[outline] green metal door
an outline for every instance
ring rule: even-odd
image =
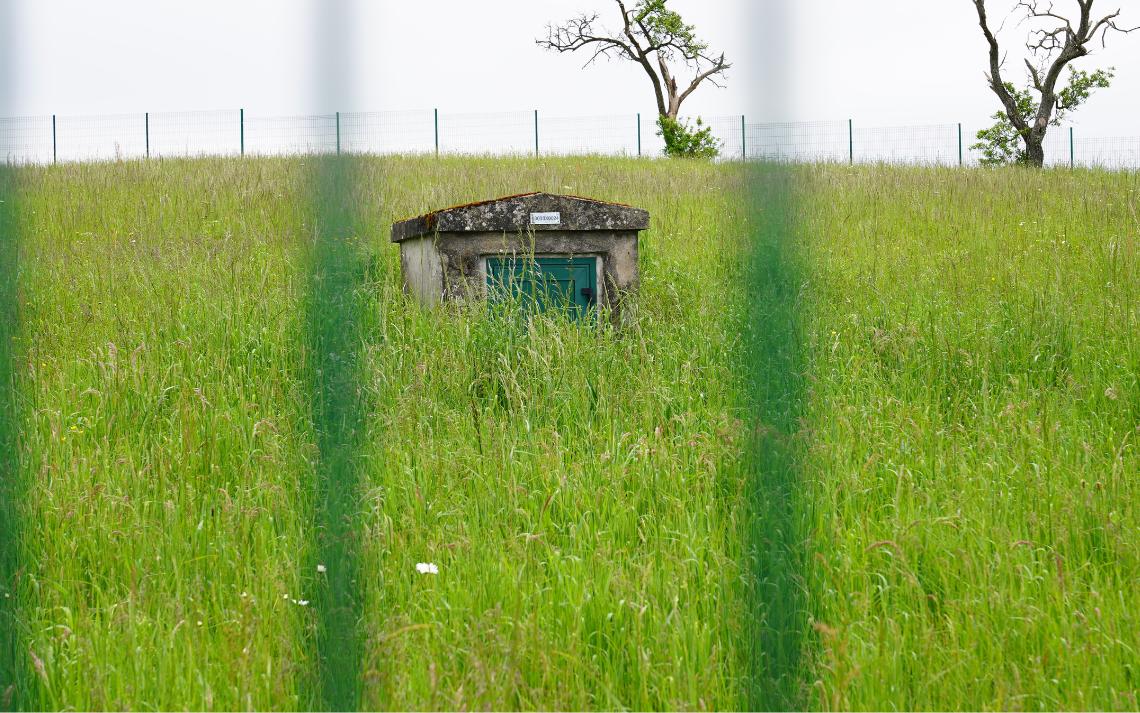
[[[596,257],[538,257],[516,256],[512,257],[488,257],[486,265],[488,294],[491,301],[510,297],[537,311],[564,309],[576,320],[590,314],[597,298],[596,273]]]

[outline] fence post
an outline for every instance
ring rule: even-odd
[[[439,151],[439,131],[438,108],[437,108],[433,110],[434,112],[434,137],[435,153],[438,157]]]
[[[1071,125],[1069,131],[1070,155],[1070,166],[1071,170],[1075,168],[1075,162],[1074,129]]]
[[[962,124],[958,122],[958,164],[960,168],[964,165],[963,144]]]
[[[849,164],[853,166],[853,119],[849,119]]]
[[[240,155],[244,157],[244,108],[239,109],[240,147]]]
[[[747,160],[746,143],[745,116],[742,113],[741,118],[741,131],[742,153],[742,160]]]
[[[144,117],[145,145],[145,152],[146,158],[150,158],[149,137],[149,112],[145,112]]]
[[[338,110],[336,113],[336,154],[340,156],[341,150],[340,117],[340,113]]]
[[[539,134],[538,115],[538,111],[536,108],[534,111],[534,127],[535,149],[535,156],[539,156]]]
[[[638,112],[636,116],[637,126],[637,154],[639,158],[642,155],[641,140],[641,127],[640,112]]]
[[[52,135],[53,157],[53,164],[57,163],[57,139],[56,116],[54,113],[52,116]]]

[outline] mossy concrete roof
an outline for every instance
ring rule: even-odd
[[[567,195],[536,192],[504,197],[446,208],[395,223],[392,228],[391,240],[396,243],[412,238],[439,233],[550,231],[618,231],[643,230],[649,227],[649,211],[622,204]],[[532,223],[532,215],[557,213],[558,223]]]

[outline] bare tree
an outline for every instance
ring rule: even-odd
[[[693,25],[685,24],[679,14],[666,7],[667,0],[639,0],[632,9],[627,9],[623,0],[614,0],[620,12],[621,30],[613,31],[598,26],[599,14],[582,14],[560,25],[547,25],[547,37],[535,41],[541,47],[561,53],[585,50],[592,53],[584,66],[588,66],[600,57],[633,61],[641,66],[652,84],[660,116],[676,121],[683,102],[705,81],[721,88],[719,81],[731,66],[722,52],[718,57],[708,51],[708,44],[697,39]],[[677,64],[692,71],[692,78],[682,85],[678,83],[677,74],[680,69]]]
[[[975,146],[986,149],[988,159],[995,162],[1005,158],[1015,158],[1039,168],[1044,162],[1044,140],[1050,125],[1057,125],[1063,116],[1087,100],[1093,88],[1107,88],[1113,76],[1112,70],[1098,70],[1090,74],[1068,66],[1074,61],[1090,54],[1090,45],[1099,38],[1103,47],[1110,32],[1128,33],[1138,28],[1125,29],[1118,24],[1120,9],[1094,20],[1093,10],[1094,0],[1075,0],[1079,16],[1075,19],[1055,9],[1054,0],[1018,0],[1016,10],[1023,11],[1030,22],[1040,25],[1030,31],[1026,46],[1036,63],[1029,58],[1024,59],[1030,79],[1029,89],[1020,90],[1002,78],[1004,56],[995,33],[990,27],[985,0],[971,0],[976,8],[981,28],[989,46],[989,71],[985,78],[1004,108],[996,116],[1000,124],[979,133],[978,138],[986,142]],[[1058,91],[1058,83],[1066,66],[1070,69],[1069,84]],[[1019,139],[1023,146],[1022,150],[1014,150]]]

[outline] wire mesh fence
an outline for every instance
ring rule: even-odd
[[[855,162],[878,162],[912,164],[954,165],[965,158],[957,150],[964,145],[959,142],[958,125],[932,125],[908,127],[849,127]]]
[[[61,116],[54,120],[56,131],[53,141],[53,153],[62,161],[118,160],[145,157],[146,132],[144,114],[124,114],[86,117]]]
[[[744,139],[744,151],[740,154],[750,159],[797,162],[837,162],[850,160],[849,124],[845,122],[817,122],[749,124],[745,121]]]
[[[146,150],[148,156],[236,155],[241,151],[241,111],[199,111],[172,113],[151,113],[146,115]]]
[[[430,109],[421,111],[340,113],[341,150],[352,153],[401,154],[431,153],[436,149],[436,112]]]
[[[55,161],[53,136],[55,136],[54,117],[17,117],[0,119],[0,156],[4,156],[10,162],[49,163]]]
[[[659,151],[652,132],[641,126],[641,115],[626,116],[549,117],[539,115],[540,150],[545,153],[560,155],[586,155],[590,154],[636,156],[640,149],[650,154]]]
[[[43,116],[0,119],[0,157],[10,163],[45,163],[174,157],[258,155],[299,155],[320,153],[401,154],[661,156],[664,146],[653,115],[550,116],[540,111],[469,113],[429,109],[414,111],[352,112],[294,116],[261,115],[242,110],[149,113],[102,116]],[[831,162],[963,166],[979,165],[983,154],[972,147],[978,127],[955,123],[915,126],[863,126],[854,121],[761,123],[736,115],[711,117],[703,120],[719,143],[721,160],[769,160],[804,163]],[[1140,170],[1140,137],[1084,137],[1070,127],[1053,127],[1045,143],[1047,165]]]
[[[1075,155],[1079,157],[1078,162],[1082,165],[1093,165],[1110,169],[1121,170],[1137,170],[1140,166],[1140,137],[1128,137],[1126,138],[1079,138],[1074,140],[1075,145],[1074,150]]]
[[[263,156],[333,153],[337,152],[338,132],[338,115],[324,115],[272,117],[244,116],[243,124],[241,153]]]

